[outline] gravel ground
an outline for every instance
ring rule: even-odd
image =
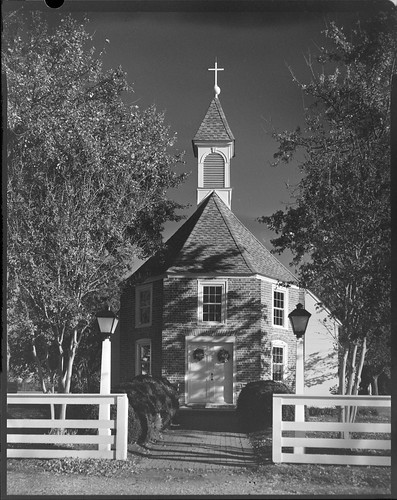
[[[323,483],[306,481],[303,475],[299,478],[286,478],[284,473],[275,475],[272,471],[225,470],[222,474],[211,472],[167,469],[169,470],[136,471],[127,475],[109,478],[80,475],[63,475],[59,476],[46,472],[42,472],[32,475],[25,472],[14,472],[8,475],[8,495],[105,495],[109,497],[116,495],[250,495],[355,495],[371,495],[371,498],[390,494],[390,489],[379,485],[373,486],[366,484],[352,484],[348,486],[339,482],[336,476],[332,484],[327,480]],[[278,466],[285,472],[286,467]]]
[[[390,494],[390,467],[359,467],[280,464],[261,465],[254,468],[240,468],[220,467],[216,470],[189,468],[148,469],[141,464],[146,458],[134,458],[126,462],[99,460],[85,460],[67,459],[61,460],[9,459],[7,466],[7,495],[46,495],[50,496],[67,495],[103,495],[110,497],[122,495],[250,495],[369,495],[371,499]]]
[[[269,431],[250,434],[250,440],[258,461],[249,467],[215,464],[210,454],[206,464],[195,462],[190,459],[191,465],[180,459],[172,466],[158,467],[159,463],[147,458],[150,453],[146,448],[135,449],[133,444],[127,461],[80,459],[55,459],[51,460],[29,459],[8,459],[7,464],[7,494],[22,496],[44,495],[54,497],[61,495],[101,495],[108,498],[119,495],[170,495],[174,496],[201,495],[223,496],[240,495],[266,495],[281,496],[285,495],[364,496],[368,498],[397,498],[391,495],[391,467],[342,466],[307,464],[273,464],[271,460],[271,435]],[[199,447],[205,445],[200,433],[196,433],[200,446],[193,448],[197,451]],[[152,454],[155,446],[150,446]]]

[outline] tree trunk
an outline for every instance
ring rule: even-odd
[[[67,359],[63,364],[65,370],[61,380],[62,388],[62,392],[67,394],[71,392],[70,391],[72,376],[74,361],[78,345],[77,336],[77,330],[74,330],[71,340],[69,348],[67,352]],[[60,419],[66,419],[66,415],[67,405],[63,403],[60,410]]]
[[[10,357],[11,357],[10,349],[8,339],[8,335],[7,337],[7,374],[9,374]]]
[[[352,392],[356,373],[356,359],[357,355],[358,345],[357,340],[354,344],[354,346],[350,363],[350,369],[348,385],[346,394],[351,396]]]
[[[338,391],[339,395],[345,395],[346,373],[347,361],[349,352],[350,351],[346,348],[345,348],[340,369],[339,372],[339,387]],[[344,423],[345,419],[345,407],[340,405],[339,410],[339,421]]]
[[[40,383],[43,393],[47,393],[47,390],[45,382],[41,363],[39,357],[38,358],[36,347],[34,341],[32,344],[32,351],[33,355],[37,368]]]
[[[356,372],[356,361],[357,355],[358,345],[357,341],[355,341],[349,365],[349,377],[347,386],[346,395],[351,395],[352,393]],[[345,407],[345,421],[350,422],[352,408],[350,405]],[[350,347],[349,350],[350,352]]]
[[[359,388],[361,380],[361,376],[364,363],[367,350],[367,339],[365,336],[362,341],[362,344],[360,356],[359,365],[356,371],[356,376],[354,384],[352,391],[352,395],[357,395]],[[357,406],[353,406],[355,407],[351,407],[350,412],[349,421],[354,422],[357,412]]]
[[[371,386],[372,388],[372,394],[374,395],[378,395],[379,393],[378,384],[378,380],[379,374],[377,374],[372,376]]]
[[[74,360],[75,356],[75,352],[71,354],[69,353],[67,364],[66,362],[65,383],[63,386],[63,393],[67,394],[70,393],[70,389],[72,373]],[[60,409],[60,414],[59,418],[62,419],[66,419],[66,415],[67,405],[63,404]]]

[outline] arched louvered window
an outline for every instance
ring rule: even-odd
[[[224,159],[220,154],[216,153],[211,153],[205,157],[204,161],[203,180],[203,188],[224,188],[225,176]]]

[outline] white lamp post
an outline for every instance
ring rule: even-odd
[[[304,336],[311,314],[303,308],[303,305],[299,303],[293,311],[288,316],[290,320],[294,334],[297,338],[296,369],[295,394],[304,395]],[[304,409],[304,405],[295,405],[295,422],[304,422],[305,418]],[[304,453],[304,449],[301,447],[296,447],[294,451],[297,453]],[[302,433],[297,433],[296,436],[302,436]]]
[[[115,332],[118,323],[118,319],[114,313],[109,308],[101,311],[96,314],[99,328],[102,338],[101,374],[100,381],[100,394],[110,394],[111,390],[111,343],[110,338]],[[101,404],[99,407],[99,420],[110,420],[110,404]],[[110,444],[101,444],[97,446],[99,450],[108,451],[111,449]],[[104,436],[110,436],[110,429],[99,429],[98,434]]]

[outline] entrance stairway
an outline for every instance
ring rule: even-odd
[[[234,407],[224,407],[218,408],[214,407],[206,408],[181,406],[178,411],[174,419],[174,425],[184,429],[195,430],[213,431],[234,432],[241,432],[236,411]]]

